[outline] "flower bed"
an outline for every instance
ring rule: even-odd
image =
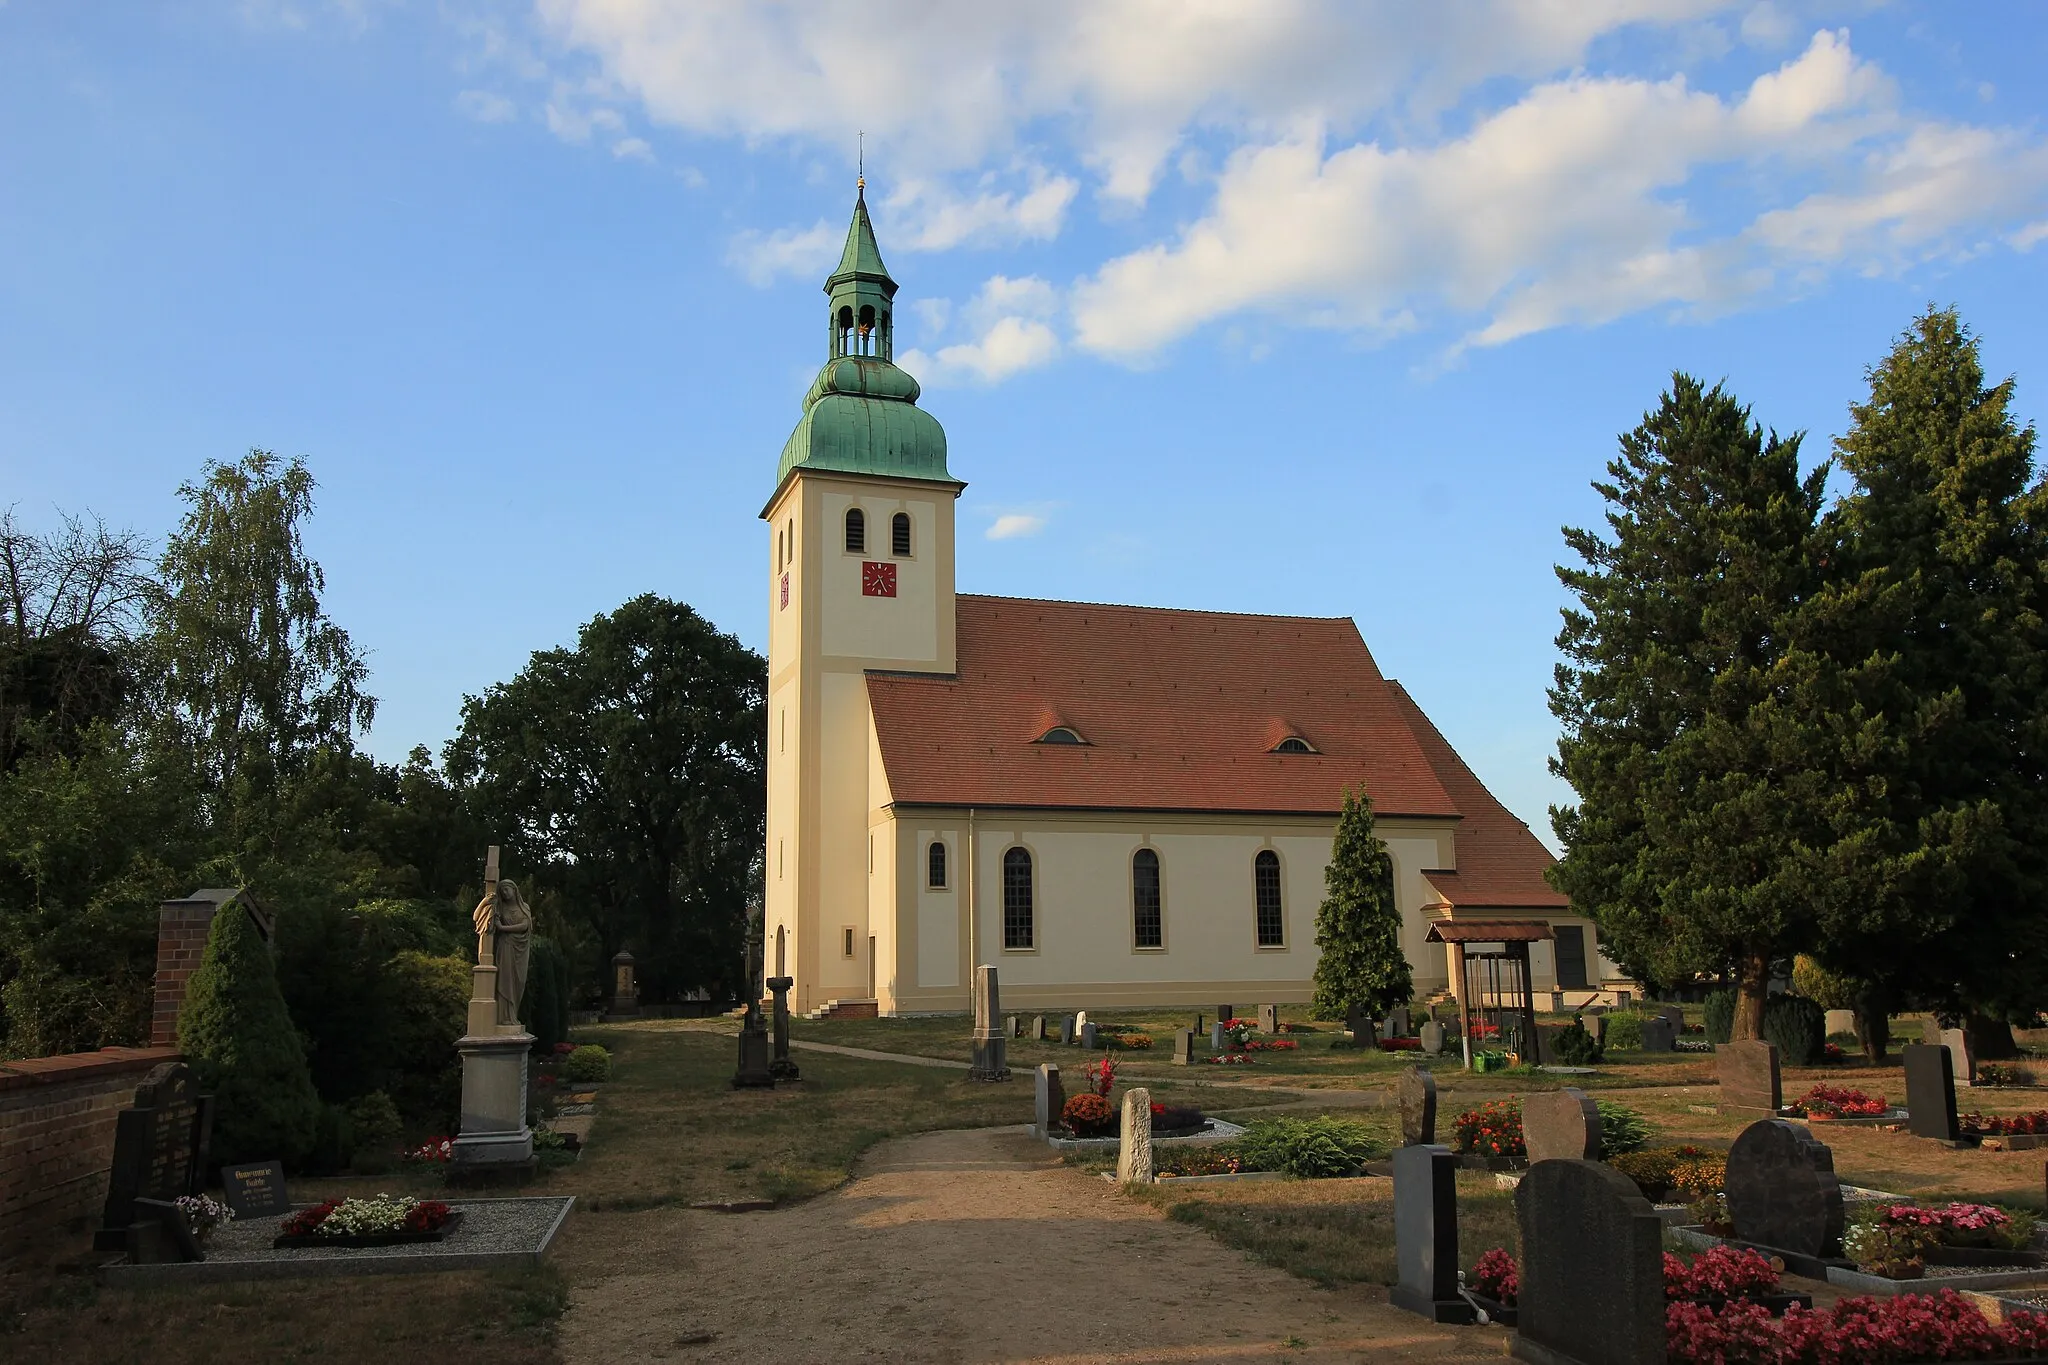
[[[1725,1184],[1725,1156],[1709,1149],[1691,1145],[1647,1148],[1606,1158],[1607,1164],[1636,1183],[1646,1198],[1659,1203],[1675,1190],[1690,1195],[1716,1192]]]
[[[1458,1115],[1454,1122],[1458,1151],[1464,1154],[1502,1158],[1526,1158],[1526,1151],[1519,1100],[1495,1100]]]
[[[1411,1037],[1377,1039],[1380,1050],[1388,1052],[1415,1051],[1420,1049],[1421,1043],[1419,1038]]]
[[[460,1219],[445,1202],[382,1194],[370,1199],[337,1199],[294,1212],[282,1221],[273,1247],[369,1247],[441,1240]]]
[[[1973,1111],[1960,1117],[1959,1123],[1962,1131],[1971,1136],[2048,1135],[2048,1109],[2014,1115],[1988,1116]]]
[[[447,1137],[434,1137],[415,1148],[409,1149],[402,1153],[402,1159],[408,1163],[421,1164],[445,1164],[452,1158],[452,1139]]]
[[[1061,1121],[1068,1130],[1080,1138],[1106,1136],[1116,1124],[1116,1116],[1107,1098],[1092,1092],[1084,1092],[1067,1099],[1062,1110]]]
[[[1233,1065],[1251,1064],[1254,1060],[1253,1056],[1245,1052],[1227,1052],[1212,1054],[1204,1060],[1212,1064]]]
[[[1299,1050],[1299,1042],[1289,1039],[1249,1039],[1242,1044],[1244,1052],[1277,1051]]]
[[[1670,1365],[1917,1365],[1921,1362],[2013,1359],[2048,1354],[2048,1316],[2021,1311],[2007,1312],[2002,1323],[1992,1324],[1969,1300],[1951,1290],[1930,1296],[1908,1295],[1889,1298],[1850,1297],[1825,1310],[1792,1307],[1778,1320],[1761,1304],[1736,1299],[1720,1306],[1690,1302],[1670,1302],[1666,1309],[1667,1359]]]
[[[2026,1067],[2010,1063],[1982,1062],[1977,1065],[1975,1084],[1997,1088],[2009,1086],[2029,1086],[2035,1083],[2035,1073]]]
[[[228,1205],[205,1195],[177,1197],[175,1204],[183,1214],[196,1240],[204,1244],[216,1228],[234,1220],[235,1214]]]
[[[1816,1084],[1797,1102],[1809,1118],[1873,1117],[1885,1114],[1890,1109],[1887,1101],[1883,1096],[1872,1097],[1857,1089]]]
[[[1156,1150],[1154,1156],[1154,1176],[1177,1177],[1240,1174],[1252,1169],[1235,1149],[1229,1146],[1209,1147],[1179,1147]]]
[[[1122,1050],[1148,1050],[1154,1047],[1154,1040],[1150,1035],[1131,1033],[1133,1034],[1114,1034],[1102,1035],[1099,1039],[1105,1047]]]

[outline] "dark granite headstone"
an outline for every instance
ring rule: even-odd
[[[1669,1053],[1675,1051],[1677,1028],[1666,1018],[1653,1016],[1645,1019],[1642,1024],[1642,1050],[1646,1053]]]
[[[1046,1017],[1042,1015],[1034,1017],[1031,1026],[1031,1036],[1035,1041],[1044,1042],[1048,1040],[1048,1027]]]
[[[1657,1016],[1670,1023],[1675,1032],[1682,1033],[1685,1025],[1684,1011],[1680,1006],[1672,1004],[1658,1006],[1655,1012]]]
[[[1035,1122],[1041,1138],[1050,1137],[1060,1125],[1065,1103],[1065,1097],[1059,1067],[1053,1064],[1041,1064],[1036,1070],[1034,1099],[1035,1107]]]
[[[1234,1007],[1228,1004],[1218,1005],[1216,1012],[1218,1020],[1227,1023],[1234,1020]]]
[[[1194,1017],[1191,1030],[1197,1037],[1203,1036],[1207,1031],[1208,1026],[1205,1022],[1205,1016],[1199,1010]]]
[[[221,1176],[226,1204],[238,1219],[275,1216],[281,1217],[291,1212],[281,1161],[222,1165]]]
[[[1077,1024],[1074,1016],[1070,1015],[1062,1018],[1059,1033],[1059,1041],[1062,1046],[1073,1046],[1077,1040]]]
[[[1843,1200],[1830,1149],[1803,1126],[1783,1120],[1769,1118],[1746,1127],[1731,1147],[1726,1162],[1726,1194],[1730,1219],[1740,1240],[1818,1258],[1836,1254],[1844,1224]]]
[[[773,995],[773,1050],[769,1069],[772,1076],[779,1080],[800,1080],[800,1071],[790,1056],[790,1017],[787,994],[793,985],[793,978],[788,976],[766,978],[765,984]]]
[[[192,1070],[181,1062],[156,1066],[136,1089],[133,1107],[118,1113],[113,1158],[101,1229],[95,1234],[95,1249],[117,1251],[129,1248],[129,1226],[143,1220],[133,1207],[137,1199],[168,1201],[197,1193],[204,1175],[213,1122],[214,1097],[198,1095]]]
[[[1081,1025],[1079,1032],[1079,1045],[1086,1050],[1094,1050],[1098,1044],[1098,1026],[1092,1022]]]
[[[127,1244],[130,1262],[139,1264],[203,1262],[206,1258],[184,1212],[174,1202],[138,1197],[133,1202],[133,1211],[137,1222],[129,1228]]]
[[[1937,1044],[1908,1044],[1902,1049],[1909,1131],[1916,1136],[1953,1142],[1962,1136],[1957,1113],[1952,1052]]]
[[[1191,1030],[1178,1030],[1174,1037],[1174,1047],[1172,1063],[1176,1065],[1189,1065],[1194,1063],[1194,1036]]]
[[[1408,1007],[1400,1006],[1391,1011],[1388,1017],[1391,1037],[1408,1037],[1411,1032],[1411,1016]]]
[[[1345,1029],[1358,1041],[1364,1041],[1372,1031],[1373,1025],[1367,1012],[1356,1006],[1349,1006],[1346,1010],[1344,1022]]]
[[[1661,1365],[1667,1359],[1661,1219],[1633,1182],[1603,1163],[1581,1160],[1552,1160],[1533,1165],[1515,1189],[1521,1252],[1517,1329],[1511,1354],[1539,1365]]]
[[[1436,1083],[1431,1072],[1423,1067],[1410,1067],[1402,1072],[1397,1083],[1397,1098],[1401,1119],[1404,1147],[1427,1146],[1435,1143],[1437,1096]]]
[[[1440,1145],[1402,1146],[1392,1155],[1398,1280],[1388,1295],[1392,1305],[1439,1322],[1472,1322],[1475,1310],[1458,1292],[1458,1245],[1456,1188],[1457,1161],[1450,1149]]]
[[[1720,1089],[1720,1108],[1722,1112],[1747,1117],[1773,1117],[1782,1106],[1782,1091],[1778,1050],[1774,1044],[1757,1039],[1718,1045],[1716,1050]]]
[[[1277,1006],[1269,1005],[1258,1006],[1257,1025],[1260,1032],[1271,1035],[1279,1032]]]
[[[748,1089],[774,1088],[775,1079],[771,1071],[771,1043],[768,1031],[761,1021],[757,1010],[749,1010],[738,1036],[738,1062],[732,1082],[733,1088]]]
[[[1441,1023],[1432,1019],[1423,1024],[1418,1032],[1421,1050],[1424,1054],[1434,1056],[1443,1054],[1446,1040],[1446,1027]]]
[[[1596,1103],[1582,1091],[1571,1086],[1552,1092],[1539,1092],[1526,1095],[1522,1102],[1522,1119],[1528,1159],[1532,1167],[1538,1162],[1563,1159],[1597,1161],[1601,1154],[1601,1130]]]

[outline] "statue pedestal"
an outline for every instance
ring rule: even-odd
[[[511,1032],[472,1033],[456,1042],[463,1066],[460,1130],[452,1145],[450,1175],[455,1178],[530,1171],[534,1163],[532,1130],[528,1127],[528,1054],[534,1038],[522,1029]]]
[[[774,1088],[775,1078],[770,1069],[770,1040],[767,1031],[761,1027],[757,1018],[750,1017],[743,1025],[739,1035],[739,1057],[737,1070],[732,1083],[734,1088]]]

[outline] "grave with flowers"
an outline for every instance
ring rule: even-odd
[[[1079,1069],[1081,1090],[1070,1097],[1064,1096],[1058,1068],[1041,1067],[1037,1090],[1046,1110],[1046,1122],[1039,1136],[1059,1151],[1116,1151],[1122,1143],[1117,1130],[1119,1108],[1115,1098],[1118,1064],[1108,1053]],[[1223,1142],[1240,1136],[1246,1131],[1239,1125],[1204,1115],[1198,1108],[1148,1102],[1153,1142],[1195,1144]],[[1052,1099],[1059,1095],[1058,1114],[1052,1113]]]

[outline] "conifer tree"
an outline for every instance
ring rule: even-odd
[[[1400,941],[1401,920],[1395,904],[1391,858],[1376,832],[1372,801],[1363,791],[1347,792],[1334,835],[1332,855],[1326,869],[1326,894],[1316,916],[1316,941],[1319,953],[1313,976],[1313,1013],[1320,1018],[1343,1018],[1354,1008],[1376,1017],[1410,1000],[1413,993],[1411,970]]]
[[[214,1160],[237,1161],[277,1158],[294,1164],[312,1149],[319,1106],[301,1041],[288,1015],[267,946],[244,905],[230,901],[215,916],[200,966],[190,979],[178,1022],[178,1043],[192,1063],[202,1091],[214,1094],[216,1105],[211,1150]]]
[[[1852,428],[1836,443],[1840,462],[1855,484],[1833,515],[1840,579],[1823,604],[1833,650],[1847,658],[1884,660],[1864,701],[1895,735],[1873,772],[1883,799],[1865,827],[1862,855],[1837,884],[1860,900],[1874,920],[1829,942],[1824,958],[1888,986],[1888,1004],[1917,1000],[1948,1016],[1967,1016],[1986,1056],[2010,1047],[2009,1023],[2048,1006],[2048,787],[2048,589],[2048,498],[2033,466],[2034,430],[2019,425],[2010,411],[2014,381],[1987,386],[1977,342],[1953,310],[1928,309],[1868,373],[1869,398],[1852,406]]]
[[[1553,826],[1568,852],[1551,872],[1553,883],[1596,921],[1609,954],[1654,981],[1680,981],[1699,973],[1729,972],[1737,985],[1734,1038],[1757,1038],[1772,967],[1812,941],[1823,913],[1812,885],[1836,834],[1827,822],[1836,736],[1815,721],[1838,706],[1842,686],[1829,663],[1797,645],[1800,611],[1819,578],[1816,530],[1827,466],[1799,473],[1799,436],[1765,435],[1733,396],[1678,373],[1660,403],[1622,443],[1604,484],[1609,534],[1567,528],[1564,537],[1585,567],[1557,569],[1579,604],[1566,611],[1551,707],[1563,727],[1553,770],[1573,785],[1578,804],[1553,808]]]

